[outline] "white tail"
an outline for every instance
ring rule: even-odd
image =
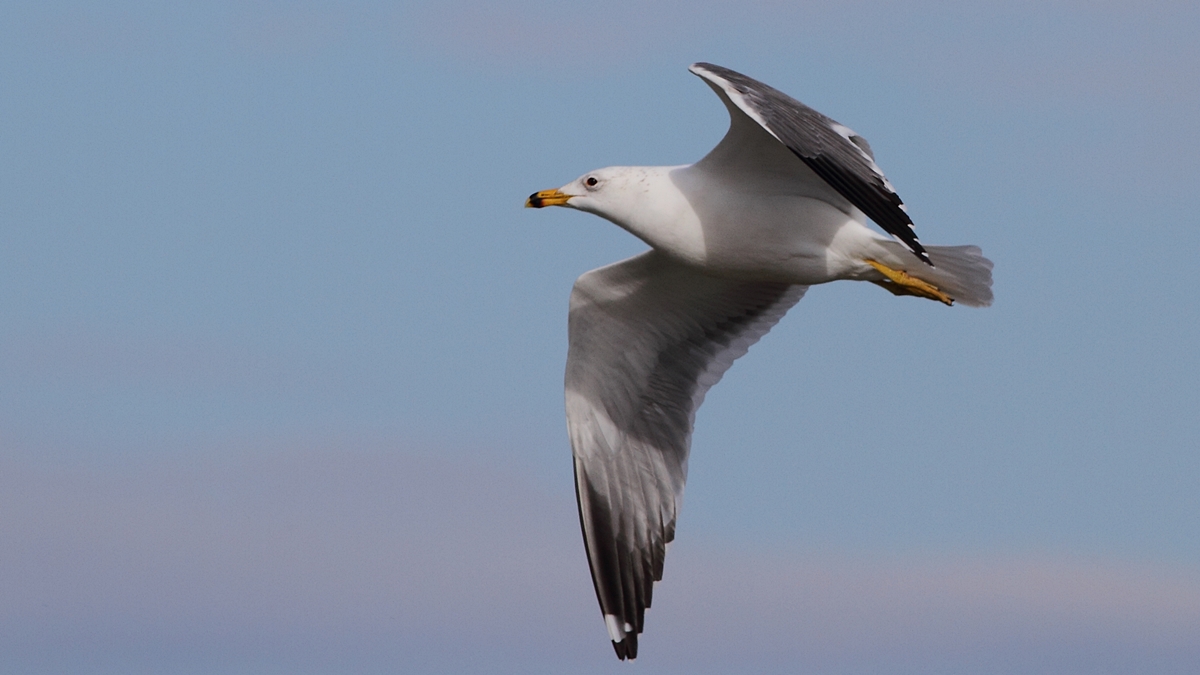
[[[965,305],[979,307],[991,306],[993,300],[992,285],[993,262],[984,257],[980,248],[972,245],[954,246],[927,246],[926,250],[935,267],[924,264],[896,241],[884,241],[885,245],[891,255],[890,265],[895,265],[912,276],[935,285],[957,302]]]

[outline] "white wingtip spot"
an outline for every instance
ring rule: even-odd
[[[859,135],[848,127],[834,121],[829,127],[848,142],[849,142],[868,163],[871,168],[882,181],[886,189],[893,193],[897,192],[893,187],[869,153],[852,140],[852,137]]]
[[[858,135],[853,130],[839,123],[834,122],[829,126],[837,133],[850,142],[852,136]]]
[[[621,642],[632,628],[629,624],[624,624],[624,630],[622,627],[622,622],[617,616],[605,613],[604,618],[606,627],[612,642]]]

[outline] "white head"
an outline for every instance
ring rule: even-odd
[[[530,196],[526,202],[526,207],[537,208],[548,206],[565,206],[598,215],[623,226],[635,212],[650,190],[653,179],[659,172],[650,167],[608,167],[589,172],[558,189],[540,191]]]

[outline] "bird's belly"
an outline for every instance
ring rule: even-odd
[[[861,264],[859,249],[863,248],[863,238],[872,239],[871,231],[853,216],[824,201],[806,197],[773,196],[744,200],[737,208],[716,210],[701,214],[701,229],[704,236],[703,265],[710,274],[734,278],[812,285],[832,281],[856,272]]]

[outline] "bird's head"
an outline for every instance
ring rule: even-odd
[[[629,167],[610,167],[589,172],[560,188],[540,191],[532,194],[525,203],[526,208],[540,208],[548,206],[564,206],[591,213],[610,219],[624,211],[630,196],[629,186],[635,174]]]

